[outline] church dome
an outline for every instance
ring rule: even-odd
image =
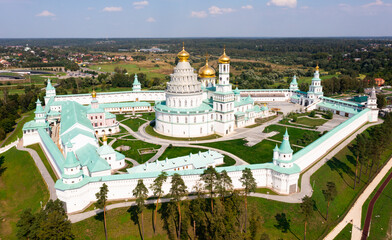
[[[182,51],[180,51],[177,55],[178,59],[179,57],[180,62],[187,62],[189,57],[190,57],[190,54],[186,51],[185,50],[184,44],[183,42],[183,47]]]
[[[230,57],[226,55],[225,51],[225,47],[224,50],[223,54],[219,57],[219,63],[226,64],[230,63]]]
[[[200,68],[198,74],[200,78],[215,78],[215,73],[216,73],[214,69],[213,68],[209,66],[208,62],[208,58],[206,61],[206,64],[204,66]]]
[[[96,98],[96,93],[94,89],[92,93],[92,98]]]

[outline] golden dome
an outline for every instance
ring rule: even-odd
[[[226,55],[225,51],[225,47],[224,49],[224,50],[223,54],[219,57],[219,63],[225,64],[229,64],[230,62],[230,57]]]
[[[215,78],[215,73],[216,73],[214,69],[213,68],[209,66],[208,62],[208,58],[206,59],[206,63],[203,67],[202,66],[199,70],[198,74],[200,78]]]
[[[107,138],[108,139],[105,133],[102,138],[103,143],[104,142],[107,142]]]
[[[180,62],[187,62],[190,55],[186,50],[185,52],[184,41],[183,43],[183,47],[182,51],[180,51],[177,55],[178,59],[179,57]]]
[[[96,98],[96,94],[95,90],[93,90],[92,95],[93,98]]]
[[[319,71],[319,67],[317,63],[316,70],[317,71]]]

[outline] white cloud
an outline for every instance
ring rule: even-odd
[[[137,2],[133,2],[133,5],[135,9],[141,9],[147,6],[149,3],[148,1],[141,1]]]
[[[48,11],[49,10],[45,10],[40,13],[35,16],[44,17],[52,17],[57,16],[55,14]]]
[[[198,18],[203,18],[207,17],[207,13],[204,11],[192,11],[191,13],[191,17]]]
[[[211,6],[208,10],[211,15],[216,15],[221,14],[234,12],[235,10],[231,8],[220,8],[216,6]]]
[[[280,7],[284,7],[295,8],[297,5],[297,0],[271,0],[267,3],[267,7],[268,6],[274,5]]]
[[[153,22],[156,22],[155,18],[151,17],[150,17],[146,19],[146,22],[151,22],[149,23]]]
[[[250,10],[254,8],[253,7],[252,5],[244,5],[246,6],[242,6],[241,8],[246,10]]]
[[[385,3],[381,0],[375,0],[377,1],[373,2],[363,5],[362,7],[367,8],[377,6],[384,6],[388,7],[392,6],[392,4],[388,3]]]
[[[106,7],[101,11],[108,12],[118,12],[123,10],[122,7]]]
[[[90,10],[94,10],[94,7],[88,7],[87,10],[92,11]]]

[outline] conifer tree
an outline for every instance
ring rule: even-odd
[[[328,214],[329,210],[330,202],[333,201],[337,194],[337,191],[336,186],[334,182],[327,182],[326,186],[327,188],[323,190],[322,191],[323,194],[325,199],[327,202],[326,219],[327,221],[328,219]]]
[[[104,215],[104,221],[105,239],[107,240],[108,238],[107,233],[106,216],[106,207],[108,190],[108,186],[104,183],[100,188],[100,192],[96,193],[97,202],[96,200],[95,206],[100,209],[103,209]]]
[[[142,240],[144,239],[144,226],[143,211],[145,207],[145,201],[148,195],[148,190],[144,184],[143,180],[141,179],[139,179],[137,185],[133,191],[133,194],[136,198],[136,204],[138,209],[138,213],[142,214],[141,215],[141,234]]]
[[[157,216],[159,201],[164,192],[163,191],[162,186],[165,181],[166,183],[167,177],[167,173],[165,172],[161,172],[161,173],[154,181],[151,185],[150,187],[152,191],[154,196],[157,197],[156,208],[154,214],[154,233],[156,232]]]
[[[256,181],[251,170],[249,168],[245,168],[242,172],[242,176],[240,179],[241,182],[244,189],[244,193],[245,209],[245,234],[247,231],[247,197],[250,192],[254,192],[255,191],[257,186]]]
[[[204,170],[204,171],[202,175],[201,174],[201,178],[204,182],[205,191],[206,190],[210,193],[211,209],[211,214],[213,211],[213,193],[216,188],[217,188],[219,177],[219,175],[215,169],[211,166]]]
[[[177,204],[178,216],[178,225],[177,238],[180,238],[181,234],[181,200],[187,193],[187,188],[183,180],[179,174],[175,173],[172,177],[171,183],[170,196],[172,201]]]
[[[304,216],[304,225],[305,223],[304,232],[304,240],[306,240],[307,226],[308,221],[311,216],[313,212],[313,208],[314,204],[313,200],[308,196],[306,196],[302,199],[302,203],[300,205],[301,211]]]

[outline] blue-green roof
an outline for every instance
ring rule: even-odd
[[[77,178],[83,175],[83,171],[79,171],[78,173],[72,175],[68,175],[64,173],[60,176],[63,178],[68,179]]]
[[[87,110],[87,114],[99,113],[103,113],[104,111],[104,109],[100,107],[96,108],[92,108],[92,106],[90,105]]]
[[[296,79],[296,75],[295,74],[290,84],[294,84],[292,85],[296,84],[297,85],[298,84]]]
[[[36,109],[34,113],[44,113],[44,110],[41,104],[41,102],[38,98],[36,102]]]
[[[87,166],[90,172],[95,173],[93,172],[98,172],[102,171],[109,170],[111,169],[108,163],[102,158],[98,155],[96,147],[89,143],[87,144],[81,148],[80,148],[75,152],[78,158],[81,162],[82,166]]]
[[[96,139],[94,134],[92,132],[88,131],[79,128],[75,128],[73,129],[62,135],[61,134],[61,138],[62,142],[66,142],[74,138],[79,135],[83,135],[91,138]]]
[[[240,93],[239,89],[238,88],[237,86],[236,89],[233,91],[235,95],[239,95]]]
[[[282,153],[286,154],[293,153],[293,149],[292,151],[289,140],[284,138],[279,148],[279,152]],[[288,137],[287,129],[286,128],[286,132],[284,136],[285,137],[289,138]]]
[[[234,106],[237,107],[250,104],[253,104],[254,100],[253,102],[253,99],[248,96],[249,97],[246,97],[240,98],[240,101],[236,101],[234,102]]]
[[[65,168],[71,168],[76,167],[80,165],[80,163],[76,158],[76,157],[73,151],[69,151],[71,152],[67,152],[67,154],[64,165]]]
[[[212,106],[211,105],[204,102],[198,107],[194,108],[185,108],[187,109],[179,108],[173,108],[169,107],[166,105],[166,101],[161,101],[154,106],[154,109],[157,111],[165,112],[169,112],[181,114],[193,114],[209,112],[213,110]]]
[[[101,146],[97,149],[98,154],[101,155],[113,154],[115,153],[114,149],[110,146],[106,144],[105,144]]]
[[[60,125],[60,135],[61,135],[75,124],[79,124],[91,130],[94,130],[90,121],[87,117],[85,108],[81,105],[80,104],[73,101],[67,101],[62,104],[61,118]]]
[[[50,78],[49,80],[48,78],[47,83],[46,90],[51,90],[56,89],[52,86],[51,82]]]
[[[40,128],[44,129],[49,128],[49,123],[47,122],[37,122],[34,120],[32,120],[28,122],[23,125],[23,130],[40,129]]]
[[[141,84],[138,80],[137,74],[135,74],[134,79],[133,85],[141,85]]]
[[[100,104],[100,107],[103,109],[109,108],[113,108],[122,107],[120,108],[129,107],[147,107],[151,106],[151,104],[147,102],[119,102],[115,103],[108,103]]]
[[[38,132],[46,148],[49,152],[53,158],[56,164],[59,171],[60,172],[62,173],[65,160],[63,155],[60,151],[58,147],[56,145],[52,140],[46,131],[42,129],[38,129]]]
[[[116,115],[109,112],[105,112],[105,119],[111,119],[116,118]]]

